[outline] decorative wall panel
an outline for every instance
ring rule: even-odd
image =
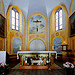
[[[36,40],[32,40],[29,46],[29,50],[32,51],[45,51],[45,45],[43,41],[39,39],[34,39]]]
[[[19,38],[14,38],[13,41],[13,53],[17,53],[17,51],[21,49],[21,42]]]
[[[58,38],[55,38],[53,44],[54,42],[54,50],[58,52],[56,53],[62,53],[62,46],[61,48],[62,43],[62,39],[60,37],[56,37]]]

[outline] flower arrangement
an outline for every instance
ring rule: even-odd
[[[6,75],[8,73],[9,69],[9,65],[8,64],[4,64],[0,63],[0,75],[4,75],[2,74]]]
[[[68,62],[67,62],[63,64],[63,67],[68,68],[74,68],[74,65],[72,63]]]
[[[68,62],[67,62],[63,64],[65,74],[68,75],[74,75],[74,65],[72,63]]]

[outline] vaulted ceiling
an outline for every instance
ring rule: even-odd
[[[69,14],[71,0],[3,0],[4,3],[5,15],[7,11],[9,5],[16,5],[21,9],[24,14],[26,18],[31,14],[35,12],[40,12],[47,16],[48,18],[49,16],[52,11],[57,5],[64,4],[66,7]]]

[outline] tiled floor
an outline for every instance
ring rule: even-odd
[[[9,73],[6,75],[65,75],[63,69],[61,68],[62,69],[49,70],[26,70],[22,69],[24,70],[16,69],[11,69],[11,68],[15,66],[18,62],[12,62],[14,63],[10,63],[10,68]],[[62,62],[56,62],[54,63],[59,64],[60,68],[62,66]]]
[[[62,64],[63,64],[63,61],[55,61],[55,64],[58,65],[59,67],[55,68],[55,70],[24,70],[24,69],[22,70],[22,69],[20,70],[20,69],[16,69],[12,67],[15,67],[17,64],[19,64],[19,61],[13,62],[9,64],[10,67],[9,73],[7,75],[66,75],[64,73]],[[61,67],[61,68],[58,68]],[[13,68],[13,69],[12,69]]]
[[[8,72],[10,73],[6,75],[64,75],[64,74],[63,70],[49,70],[51,71],[47,70],[26,70],[22,69],[24,70],[14,69],[15,70],[11,70]]]

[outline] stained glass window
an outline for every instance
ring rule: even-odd
[[[59,29],[62,29],[62,10],[60,10],[59,13]]]
[[[55,14],[55,28],[57,32],[59,30],[62,29],[62,9],[61,8],[57,10]]]
[[[18,11],[14,8],[12,10],[12,29],[17,30],[19,30],[19,15]]]
[[[56,12],[56,30],[58,30],[58,12]]]
[[[16,11],[12,10],[12,29],[15,29],[15,12]]]
[[[18,24],[19,19],[18,18],[18,13],[16,11],[16,30],[18,30],[19,29]]]

